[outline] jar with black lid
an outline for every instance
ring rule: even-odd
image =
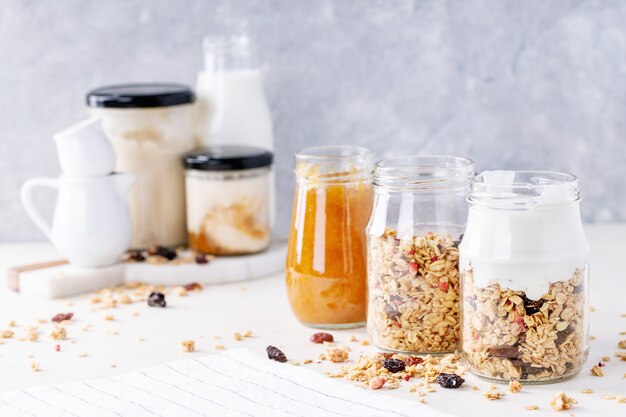
[[[137,179],[129,194],[129,206],[133,227],[132,248],[144,248],[154,245],[177,246],[186,242],[184,174],[180,161],[181,155],[194,148],[194,119],[193,104],[196,96],[188,86],[168,83],[141,83],[116,85],[97,88],[87,94],[86,101],[91,113],[101,117],[105,133],[112,144],[116,155],[116,171],[132,172]]]
[[[204,253],[218,255],[239,255],[259,252],[269,247],[271,235],[269,220],[269,174],[273,160],[273,154],[265,149],[246,146],[213,146],[193,150],[183,156],[183,162],[186,172],[187,230],[189,247],[193,250]]]

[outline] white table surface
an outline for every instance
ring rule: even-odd
[[[0,345],[0,392],[37,385],[108,376],[144,367],[191,357],[213,354],[213,344],[224,344],[226,348],[243,347],[262,353],[269,343],[281,347],[291,360],[315,359],[323,348],[307,341],[314,331],[299,324],[291,313],[286,296],[283,275],[278,275],[259,280],[231,285],[207,286],[202,292],[184,297],[168,296],[168,308],[149,308],[145,303],[122,306],[111,310],[116,321],[104,321],[104,310],[96,309],[83,297],[73,297],[69,306],[63,300],[45,301],[30,299],[7,290],[2,279],[0,293],[0,329],[7,329],[9,320],[16,320],[15,337]],[[521,393],[510,394],[504,385],[497,388],[508,393],[502,400],[488,401],[481,396],[491,384],[467,375],[464,388],[456,390],[445,390],[441,388],[425,397],[424,416],[430,407],[458,416],[475,415],[487,416],[548,415],[600,416],[626,416],[626,404],[600,398],[603,394],[626,395],[626,363],[614,357],[618,341],[626,338],[618,333],[626,330],[626,268],[626,224],[591,226],[586,228],[591,248],[591,304],[597,310],[591,314],[591,334],[597,338],[591,342],[590,358],[579,376],[562,383],[538,386],[525,386]],[[58,258],[51,245],[46,243],[0,245],[0,271],[10,266]],[[26,326],[34,324],[38,318],[50,319],[56,313],[74,311],[75,323],[67,327],[69,339],[61,342],[49,339],[46,334],[52,324],[39,325],[42,332],[38,342],[16,341]],[[359,339],[366,338],[365,329],[333,331],[336,340],[352,347],[351,359],[356,359],[359,352],[376,352],[375,346],[363,347],[347,339],[353,334]],[[550,410],[549,401],[553,393],[561,389],[578,400],[578,404],[566,414]],[[418,396],[407,391],[408,383],[399,389],[372,391],[372,395],[391,395],[416,401]],[[611,360],[604,369],[606,377],[592,377],[588,369],[603,356],[610,356]],[[180,341],[195,338],[197,351],[193,353],[182,353]],[[237,342],[232,339],[232,333],[253,330],[255,337]],[[337,365],[313,363],[305,367],[320,372],[333,370]],[[30,370],[31,356],[41,365],[41,372],[34,372]],[[541,410],[527,412],[523,406],[536,403]],[[594,394],[581,394],[583,387],[594,390]],[[89,332],[81,331],[84,324],[93,325]],[[61,344],[61,352],[54,351],[55,344]],[[472,391],[471,385],[479,386],[481,391]],[[79,357],[78,352],[87,352],[88,357]],[[134,310],[141,314],[133,317]]]

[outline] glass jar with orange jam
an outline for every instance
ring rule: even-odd
[[[366,241],[365,231],[372,208],[373,194],[371,181],[372,163],[372,152],[366,148],[351,146],[322,146],[305,149],[297,153],[295,173],[297,184],[286,265],[286,279],[288,295],[292,309],[300,322],[311,327],[336,329],[358,327],[365,325],[367,304],[366,287],[367,272]]]

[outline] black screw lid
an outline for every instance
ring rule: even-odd
[[[188,87],[181,84],[167,83],[139,83],[137,84],[125,84],[100,87],[89,92],[86,97],[86,102],[89,107],[111,108],[139,108],[162,107],[193,103],[195,100],[195,96],[192,90]]]
[[[195,149],[185,154],[182,158],[184,167],[188,169],[208,171],[222,171],[251,169],[269,166],[273,163],[273,153],[261,148],[246,146],[225,146],[214,146]]]

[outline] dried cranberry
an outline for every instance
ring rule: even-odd
[[[200,253],[195,256],[195,262],[198,264],[206,264],[210,261],[209,260],[205,254]]]
[[[383,360],[383,367],[392,373],[396,373],[399,372],[404,371],[405,367],[405,362],[399,359],[392,358],[388,358]]]
[[[149,306],[154,307],[166,307],[166,302],[164,294],[159,292],[151,292],[147,300]]]
[[[444,388],[458,388],[466,381],[458,375],[445,373],[440,373],[436,379],[440,386]]]
[[[424,362],[423,358],[415,356],[409,356],[404,360],[406,365],[409,366],[420,364]]]
[[[519,350],[517,346],[501,345],[496,345],[498,346],[493,346],[488,349],[489,356],[500,358],[517,358],[520,354]]]
[[[602,367],[606,366],[606,364],[602,362],[598,362],[598,367]]]
[[[69,312],[71,313],[60,313],[51,318],[52,323],[53,322],[59,323],[67,320],[71,320],[73,316],[73,313]]]
[[[57,344],[55,346],[54,345],[55,351],[59,352],[60,350],[60,346],[61,345]]]
[[[192,282],[187,284],[186,284],[182,287],[186,290],[189,291],[193,291],[202,289],[202,285],[196,282]]]
[[[152,256],[160,256],[170,261],[176,258],[177,258],[177,252],[169,248],[162,246],[153,246],[148,250],[148,254]]]
[[[432,261],[430,262],[436,262],[438,260],[437,256],[432,256],[430,260]]]
[[[320,344],[324,342],[334,342],[334,336],[328,333],[319,332],[321,333],[316,333],[311,336],[310,339],[311,342]]]
[[[138,250],[129,250],[127,254],[127,258],[136,262],[144,262],[146,259],[142,252]]]
[[[279,349],[275,347],[270,345],[266,349],[267,354],[269,359],[277,361],[282,363],[287,362],[287,358],[285,354]]]
[[[439,289],[443,291],[444,292],[448,292],[449,288],[449,282],[445,281],[439,282],[439,286],[438,284]]]
[[[405,381],[409,381],[410,379],[410,375],[405,375],[404,379]]]
[[[393,353],[385,352],[379,352],[378,354],[382,356],[383,358],[387,359],[391,358],[394,354]]]

